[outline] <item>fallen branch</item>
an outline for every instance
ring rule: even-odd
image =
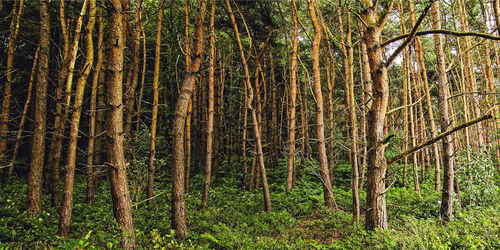
[[[387,166],[389,167],[390,166],[399,160],[400,160],[417,151],[425,147],[435,143],[447,136],[457,131],[475,124],[488,119],[493,118],[491,112],[487,112],[486,114],[482,116],[468,121],[461,124],[442,133],[441,133],[435,137],[428,140],[416,146],[409,149],[403,153],[387,161]]]

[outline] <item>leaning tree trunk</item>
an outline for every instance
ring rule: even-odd
[[[187,72],[179,94],[175,108],[175,114],[173,124],[173,132],[174,139],[173,143],[174,147],[173,157],[172,184],[172,227],[175,231],[175,237],[183,239],[187,236],[188,230],[186,223],[186,219],[185,183],[184,136],[184,132],[189,100],[195,87],[195,79],[201,65],[204,41],[203,30],[203,26],[207,2],[207,0],[198,0],[198,10],[196,15],[194,36],[193,41],[193,55],[189,71]]]
[[[96,5],[95,0],[89,0],[89,19],[85,28],[86,30],[86,48],[85,61],[83,65],[82,70],[77,83],[74,104],[74,109],[72,117],[69,137],[69,141],[66,165],[65,170],[66,170],[61,211],[59,228],[58,232],[61,237],[67,237],[69,234],[72,211],[73,203],[73,196],[74,178],[76,163],[76,155],[80,121],[81,115],[84,91],[87,79],[93,65],[94,53],[93,39],[92,35],[95,23]]]
[[[7,184],[11,183],[13,173],[18,151],[21,143],[21,139],[24,128],[25,121],[28,114],[30,104],[33,90],[33,84],[35,77],[37,67],[39,51],[41,49],[39,45],[36,51],[33,62],[32,68],[28,85],[28,91],[26,100],[21,117],[14,147],[11,160],[10,161],[8,174],[7,179]]]
[[[14,7],[12,11],[12,17],[10,25],[10,32],[7,47],[7,64],[5,76],[6,80],[4,88],[4,97],[2,103],[2,110],[0,116],[0,183],[2,180],[2,171],[7,162],[7,145],[8,125],[10,113],[11,85],[13,81],[14,63],[14,54],[16,46],[16,42],[20,24],[20,20],[23,10],[24,4],[24,0],[19,0],[14,3]]]
[[[323,98],[321,88],[319,61],[319,49],[321,40],[322,32],[320,24],[316,16],[316,8],[314,5],[313,0],[308,0],[308,6],[309,12],[314,28],[313,54],[312,59],[313,57],[314,91],[317,107],[316,112],[317,132],[318,148],[320,168],[324,194],[325,205],[327,208],[334,209],[335,205],[334,199],[332,191],[331,181],[328,169],[328,164],[324,133],[324,117]]]
[[[53,206],[58,206],[59,202],[59,182],[60,160],[62,152],[62,146],[67,117],[70,109],[71,92],[73,83],[74,69],[76,61],[81,29],[82,28],[83,18],[86,12],[88,4],[88,0],[85,0],[82,5],[77,21],[76,20],[73,42],[69,51],[67,60],[61,71],[60,80],[62,89],[63,82],[66,80],[63,103],[55,120],[54,126],[53,137],[50,146],[48,157],[47,167],[50,169],[51,183],[51,197]]]
[[[242,61],[245,75],[245,85],[247,89],[248,93],[246,100],[245,106],[251,112],[254,134],[255,138],[258,164],[261,170],[261,174],[263,187],[265,207],[267,212],[271,212],[271,202],[267,179],[264,162],[264,157],[262,151],[261,135],[260,134],[259,125],[255,109],[252,106],[254,91],[250,81],[250,76],[247,63],[247,60],[244,53],[244,49],[242,45],[238,29],[235,18],[230,5],[229,0],[226,0],[226,6],[230,16],[233,28],[240,53],[240,57]]]
[[[41,191],[42,179],[42,174],[45,150],[46,116],[46,100],[47,96],[48,70],[50,50],[50,27],[49,2],[41,0],[40,3],[40,40],[39,47],[40,45],[38,68],[35,98],[35,113],[33,137],[31,153],[30,167],[28,175],[27,198],[27,210],[30,215],[35,215],[40,213],[42,209]]]
[[[124,139],[123,130],[123,112],[122,89],[123,71],[124,45],[122,13],[122,2],[118,0],[107,0],[108,18],[108,47],[107,80],[107,115],[106,128],[108,152],[108,161],[109,175],[113,205],[114,216],[120,226],[122,235],[121,246],[126,249],[135,249],[135,234],[133,224],[131,202],[128,186],[126,164],[123,143]]]

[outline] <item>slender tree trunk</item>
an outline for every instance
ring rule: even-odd
[[[363,102],[365,105],[364,109],[363,122],[363,135],[364,133],[363,140],[364,144],[363,151],[363,159],[364,157],[363,165],[361,173],[361,178],[360,189],[363,189],[365,178],[365,172],[367,167],[368,157],[367,135],[368,131],[367,130],[367,114],[371,108],[372,98],[372,87],[373,83],[370,72],[370,68],[368,55],[365,41],[361,38],[361,49],[362,65],[363,63],[362,69],[364,80],[364,93],[365,97],[363,98]],[[363,35],[366,31],[366,30],[363,25]]]
[[[89,6],[89,19],[85,28],[86,46],[85,61],[81,73],[77,82],[74,104],[74,109],[72,117],[69,137],[69,141],[66,165],[65,181],[64,186],[59,228],[58,232],[61,237],[67,237],[69,233],[73,203],[73,196],[74,178],[76,163],[76,155],[78,138],[84,91],[87,79],[93,65],[94,53],[93,39],[92,35],[95,23],[96,9],[96,4],[95,0],[91,0],[87,3]]]
[[[294,0],[292,0],[292,13],[293,25],[292,48],[292,52],[290,70],[290,82],[289,86],[290,98],[289,125],[288,129],[289,131],[289,144],[288,165],[286,187],[286,193],[289,193],[292,189],[294,176],[295,160],[295,135],[296,113],[296,101],[297,89],[296,84],[297,78],[296,80],[297,72],[296,74],[297,66],[297,59],[298,37],[297,12]]]
[[[272,133],[272,156],[273,164],[276,168],[278,166],[279,152],[279,140],[278,135],[279,137],[278,110],[278,87],[276,82],[274,66],[273,51],[272,46],[269,51],[270,68],[271,72],[272,96],[272,101],[271,105],[272,113],[271,123],[272,123],[271,127]]]
[[[207,2],[206,0],[198,0],[198,9],[196,14],[195,27],[193,42],[193,55],[189,70],[186,75],[179,94],[175,108],[175,114],[173,123],[174,149],[174,163],[172,175],[172,227],[175,231],[176,238],[184,239],[187,235],[188,231],[185,214],[186,210],[185,191],[185,162],[184,158],[185,154],[184,147],[184,133],[188,104],[195,87],[195,79],[201,65],[204,41],[203,30],[203,26]]]
[[[29,106],[31,102],[32,91],[36,73],[39,54],[40,46],[38,46],[34,57],[33,64],[29,80],[28,87],[27,98],[23,110],[21,117],[14,147],[11,160],[9,165],[9,169],[7,179],[7,184],[11,184],[12,177],[17,156],[20,144],[21,144],[21,139],[24,128],[24,126],[29,109]]]
[[[410,63],[409,67],[409,71],[411,75],[411,80],[413,84],[408,86],[408,96],[410,105],[409,109],[410,121],[410,130],[412,145],[414,148],[417,144],[417,126],[418,122],[416,118],[416,104],[413,103],[413,94],[411,86],[416,86],[416,77],[414,68],[411,62],[411,55],[408,62]],[[418,171],[418,164],[417,153],[413,153],[412,156],[413,178],[413,182],[416,193],[420,195],[420,189]],[[415,87],[413,91],[416,91]]]
[[[96,174],[94,167],[94,152],[96,132],[95,130],[96,124],[97,95],[98,88],[100,83],[99,78],[103,64],[104,52],[103,54],[104,44],[103,45],[104,37],[104,23],[102,15],[100,15],[98,21],[99,27],[98,31],[97,54],[97,60],[93,75],[92,82],[90,106],[89,127],[89,136],[88,143],[87,162],[86,173],[87,177],[86,198],[87,204],[92,205],[94,202],[94,197]]]
[[[429,122],[431,133],[431,137],[437,136],[438,131],[436,126],[435,121],[434,113],[431,99],[426,67],[425,64],[421,41],[420,37],[415,37],[415,51],[416,49],[418,63],[420,66],[424,87],[424,94],[429,118]],[[434,153],[435,173],[435,190],[440,193],[441,183],[441,159],[438,144],[433,144],[432,148]],[[415,14],[413,0],[409,1],[410,10],[412,18],[412,25],[416,24],[415,23]]]
[[[214,96],[215,74],[215,34],[214,21],[215,13],[216,1],[212,1],[210,23],[210,38],[209,42],[210,52],[209,71],[208,94],[208,110],[207,133],[206,158],[205,169],[205,176],[204,189],[202,197],[202,201],[201,205],[204,209],[208,206],[208,201],[210,185],[211,181],[212,169],[213,143],[214,119]]]
[[[148,177],[147,198],[150,199],[153,197],[154,185],[154,176],[155,168],[154,163],[156,148],[155,142],[156,138],[157,122],[158,111],[159,93],[159,85],[160,63],[161,37],[162,23],[164,4],[165,0],[162,0],[160,4],[157,29],[155,51],[155,63],[153,85],[153,98],[152,117],[151,130],[150,145],[149,166]]]
[[[245,83],[247,87],[248,95],[246,102],[247,109],[251,112],[254,133],[256,144],[257,157],[259,162],[258,164],[262,173],[261,175],[263,184],[264,200],[265,204],[265,208],[267,212],[271,212],[271,202],[265,166],[264,163],[264,157],[262,152],[262,148],[260,132],[259,125],[255,109],[252,106],[254,91],[250,81],[250,77],[246,58],[244,52],[235,18],[230,5],[229,0],[226,0],[226,6],[230,16],[239,50],[241,59],[243,64],[243,68],[245,73]]]
[[[186,120],[185,131],[186,129],[185,136],[185,162],[186,160],[185,167],[185,192],[188,193],[190,185],[191,160],[191,124],[193,108],[193,98],[190,98],[188,106],[188,111]],[[185,51],[186,55],[185,60],[186,72],[189,71],[191,55],[190,43],[189,20],[189,0],[186,0],[184,5],[185,13]]]
[[[147,55],[146,42],[146,38],[144,29],[144,25],[141,21],[141,31],[143,39],[143,62],[141,76],[141,80],[139,94],[137,102],[137,110],[136,131],[136,140],[138,137],[140,128],[141,118],[141,110],[143,94],[145,79],[146,69]]]
[[[353,203],[353,220],[356,224],[360,219],[359,194],[358,190],[359,186],[359,174],[357,140],[358,135],[357,126],[357,119],[355,109],[354,82],[354,76],[353,72],[354,68],[353,62],[354,56],[351,35],[351,27],[350,12],[348,9],[347,14],[347,33],[345,39],[345,45],[342,46],[344,54],[345,85],[346,103],[349,120],[348,126],[349,126],[349,138],[351,145],[351,150],[350,155],[351,161],[351,187]],[[339,17],[340,36],[344,41],[344,31],[341,7],[342,5],[340,0],[339,2],[339,7],[337,10]]]
[[[131,54],[132,58],[130,62],[129,71],[125,85],[126,89],[125,96],[125,110],[126,114],[125,123],[125,138],[130,142],[132,138],[131,134],[132,122],[134,114],[135,95],[138,82],[138,76],[140,61],[140,46],[141,24],[141,18],[142,0],[138,0],[136,6],[134,18],[135,23],[134,38],[130,41],[131,45]]]
[[[313,0],[308,0],[308,8],[312,23],[313,23],[315,36],[314,35],[313,48],[313,56],[314,88],[314,92],[316,100],[317,108],[316,112],[317,132],[318,148],[321,177],[323,184],[324,197],[326,208],[335,209],[335,203],[332,191],[331,180],[329,175],[324,132],[324,121],[323,98],[321,89],[321,85],[319,63],[319,50],[322,34],[321,26],[316,16],[316,8],[314,5]]]
[[[12,18],[10,24],[10,32],[8,40],[7,49],[7,60],[6,71],[5,76],[6,80],[4,88],[4,97],[2,103],[2,111],[0,114],[0,184],[2,180],[2,172],[7,162],[8,125],[9,121],[10,113],[11,86],[13,81],[14,65],[14,55],[16,47],[16,42],[20,24],[20,20],[23,10],[24,4],[24,0],[16,0],[12,12]]]
[[[35,113],[33,137],[31,150],[30,165],[28,176],[27,195],[27,210],[30,215],[34,215],[39,214],[42,210],[41,190],[42,180],[42,172],[44,163],[46,124],[46,100],[47,96],[48,70],[50,50],[50,26],[49,5],[48,1],[40,0],[40,40],[39,47],[40,45],[37,79],[35,97]]]
[[[69,49],[67,61],[62,67],[67,69],[61,69],[60,77],[61,84],[61,88],[65,80],[66,82],[64,94],[64,99],[61,105],[59,119],[55,119],[53,135],[48,156],[47,166],[50,170],[51,180],[51,198],[53,206],[58,206],[59,202],[59,183],[60,161],[62,150],[62,145],[64,138],[64,133],[67,119],[70,107],[71,93],[73,82],[74,69],[76,60],[81,29],[83,21],[83,17],[87,11],[88,0],[85,0],[82,5],[78,18],[75,25],[75,30],[72,44]]]
[[[443,139],[442,147],[443,157],[443,165],[444,173],[442,194],[441,211],[441,220],[446,223],[452,218],[453,200],[453,190],[454,172],[453,168],[454,160],[453,156],[454,150],[453,144],[451,136],[448,136]],[[451,120],[449,115],[448,98],[448,83],[445,68],[444,53],[440,34],[434,34],[434,41],[437,59],[438,81],[438,103],[440,114],[440,118],[441,130],[444,131],[448,130],[451,126]],[[440,29],[441,25],[439,7],[439,2],[435,2],[432,8],[432,25],[434,29]]]

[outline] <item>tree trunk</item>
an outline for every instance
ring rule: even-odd
[[[45,147],[46,121],[46,100],[47,96],[48,70],[50,50],[50,27],[49,2],[41,0],[40,3],[40,45],[37,79],[35,97],[35,113],[33,137],[31,150],[30,165],[28,176],[27,195],[27,210],[30,215],[38,215],[42,210],[41,190],[43,165],[44,161]]]
[[[323,186],[325,204],[326,208],[335,209],[335,203],[332,191],[331,181],[329,175],[324,132],[324,121],[323,98],[321,88],[319,61],[319,50],[322,34],[321,26],[316,16],[316,8],[314,5],[313,0],[308,0],[308,8],[312,23],[313,23],[315,36],[314,35],[313,48],[313,56],[312,54],[313,62],[314,84],[314,92],[317,106],[316,113],[317,130],[318,150],[321,175]]]
[[[132,212],[130,196],[128,187],[127,174],[123,143],[124,138],[123,131],[123,116],[122,87],[124,50],[122,13],[122,2],[118,0],[107,0],[108,18],[108,39],[107,88],[107,119],[106,128],[108,151],[108,165],[114,216],[121,228],[122,237],[121,246],[126,249],[135,249],[135,235],[132,216]]]
[[[245,73],[245,84],[247,88],[248,93],[248,97],[246,99],[246,105],[251,114],[256,145],[257,156],[258,160],[258,164],[262,173],[261,174],[263,185],[265,208],[267,212],[271,212],[271,202],[266,173],[264,162],[264,157],[262,152],[262,148],[260,132],[259,125],[255,109],[252,106],[254,91],[250,81],[250,77],[246,58],[244,52],[235,18],[230,5],[229,0],[226,0],[226,6],[230,16],[239,50],[241,59],[243,64],[243,68]]]
[[[206,156],[204,189],[202,197],[202,201],[201,206],[205,209],[208,205],[208,201],[210,185],[211,181],[212,169],[213,143],[214,119],[214,96],[215,74],[215,31],[214,24],[216,1],[212,1],[210,21],[210,38],[209,42],[210,52],[209,71],[208,94],[208,110],[207,133]]]
[[[454,149],[451,135],[443,139],[442,147],[443,159],[443,168],[444,172],[441,207],[441,219],[444,223],[449,222],[452,216],[453,202],[453,188],[454,172],[453,167],[454,161],[453,157]],[[434,34],[434,43],[436,52],[438,72],[438,103],[440,114],[441,131],[445,131],[449,129],[451,125],[451,120],[449,115],[448,100],[448,83],[445,68],[444,53],[440,34]],[[432,25],[434,29],[441,29],[439,6],[439,2],[435,2],[432,8]]]
[[[84,91],[87,79],[93,65],[94,53],[93,39],[92,35],[95,23],[96,9],[96,4],[95,0],[86,1],[89,6],[89,19],[85,29],[86,43],[86,48],[85,61],[81,73],[77,82],[74,104],[74,109],[72,117],[69,137],[69,141],[66,165],[65,170],[66,169],[61,212],[58,232],[61,237],[67,237],[70,230],[70,225],[73,203],[73,196],[74,178],[76,163],[76,155],[80,121],[81,115]]]
[[[81,29],[83,21],[83,17],[87,10],[88,0],[85,0],[82,5],[78,18],[75,25],[75,30],[72,44],[69,50],[67,59],[62,67],[60,74],[60,83],[61,89],[64,84],[63,82],[66,81],[66,84],[64,94],[64,99],[59,110],[60,111],[54,122],[54,134],[50,146],[48,157],[47,167],[50,169],[51,181],[51,197],[53,206],[58,206],[59,202],[59,182],[60,160],[62,152],[62,145],[64,138],[64,134],[66,122],[70,107],[71,93],[73,81],[74,69],[76,60]],[[58,95],[62,97],[62,92]]]
[[[367,143],[368,149],[367,190],[366,207],[367,205],[366,220],[366,228],[371,229],[378,228],[385,229],[388,227],[385,194],[385,182],[387,167],[384,155],[385,150],[384,139],[384,121],[386,114],[388,103],[389,90],[387,68],[386,64],[383,60],[383,50],[381,46],[381,31],[393,6],[392,3],[383,11],[387,14],[379,17],[377,13],[377,6],[368,7],[362,15],[363,19],[368,26],[362,38],[366,44],[371,76],[373,81],[373,97],[367,119]]]
[[[292,13],[293,25],[292,48],[292,52],[290,70],[290,82],[289,86],[290,98],[289,125],[288,129],[289,131],[289,145],[288,164],[286,186],[286,193],[289,193],[292,189],[294,176],[295,160],[295,135],[296,113],[296,101],[297,89],[296,84],[297,78],[296,80],[297,60],[298,38],[297,11],[294,0],[292,0]]]
[[[129,71],[125,85],[126,90],[125,95],[125,110],[126,114],[125,125],[125,138],[130,142],[132,138],[131,134],[132,122],[134,114],[135,95],[138,82],[138,77],[140,57],[140,46],[141,24],[141,18],[140,20],[142,5],[142,0],[138,0],[137,3],[134,18],[135,24],[135,28],[134,37],[131,41],[131,54],[132,58],[130,62]]]
[[[26,100],[21,117],[15,143],[11,160],[9,165],[9,169],[7,179],[7,184],[11,183],[13,173],[19,147],[21,143],[21,139],[24,128],[24,126],[29,109],[29,106],[31,102],[32,91],[36,73],[40,46],[38,46],[34,57],[33,64],[29,80],[28,87],[28,91]]]
[[[186,75],[179,94],[175,108],[175,114],[173,123],[174,149],[174,164],[172,172],[172,227],[175,231],[176,238],[184,239],[187,235],[188,231],[185,214],[186,208],[185,193],[185,162],[184,158],[185,154],[184,147],[184,133],[188,104],[195,87],[195,79],[201,65],[204,41],[203,30],[203,26],[207,2],[206,0],[198,0],[198,9],[196,14],[195,27],[193,42],[193,55],[189,70]]]
[[[153,99],[152,116],[151,131],[150,144],[149,167],[148,171],[147,198],[150,199],[153,197],[154,185],[154,176],[155,168],[154,164],[156,145],[155,145],[157,125],[158,108],[159,96],[159,91],[158,89],[159,85],[160,63],[161,37],[162,23],[164,4],[165,0],[162,0],[160,4],[157,29],[155,51],[155,63],[153,85]]]
[[[87,164],[86,171],[87,179],[86,196],[86,200],[87,204],[92,205],[94,202],[94,196],[96,177],[96,173],[94,169],[94,154],[96,131],[95,132],[96,122],[97,96],[97,92],[100,85],[99,78],[101,74],[101,70],[103,65],[104,53],[103,54],[104,43],[103,45],[104,37],[104,23],[102,15],[99,15],[98,23],[99,25],[98,33],[97,52],[97,60],[93,75],[92,82],[90,106],[89,111],[90,111],[89,120],[89,137],[88,141]]]
[[[5,76],[6,80],[4,88],[4,97],[2,103],[2,110],[0,116],[0,184],[2,180],[2,175],[3,169],[7,162],[8,125],[9,121],[10,113],[11,86],[13,81],[14,65],[14,55],[16,47],[16,42],[20,24],[20,20],[23,10],[24,4],[24,0],[16,0],[12,12],[12,18],[10,24],[10,32],[8,40],[7,49],[7,60],[6,71]]]

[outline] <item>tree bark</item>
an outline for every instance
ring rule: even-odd
[[[292,50],[290,70],[290,81],[289,86],[290,98],[289,121],[289,143],[288,164],[286,186],[286,193],[289,193],[292,189],[293,185],[295,162],[295,135],[296,113],[296,102],[297,88],[296,84],[297,68],[297,60],[298,38],[297,12],[294,0],[292,0],[292,15],[293,25],[292,46]]]
[[[44,163],[45,145],[46,121],[46,101],[47,95],[48,69],[50,50],[50,26],[49,5],[48,1],[40,0],[40,40],[39,47],[40,45],[37,79],[35,97],[35,115],[33,136],[29,171],[28,175],[27,198],[27,210],[30,215],[38,215],[42,210],[41,190],[42,178],[42,172]]]
[[[188,104],[195,87],[195,81],[196,75],[199,71],[202,59],[204,41],[203,30],[203,26],[207,2],[206,0],[198,0],[198,9],[196,14],[195,27],[193,42],[193,55],[189,70],[186,75],[179,94],[175,108],[175,114],[173,123],[174,149],[174,164],[172,172],[172,227],[175,231],[176,238],[184,239],[187,235],[188,231],[185,214],[186,210],[185,191],[185,168],[184,133]]]
[[[258,164],[262,173],[261,174],[263,187],[265,208],[267,212],[271,212],[271,202],[269,190],[267,181],[267,177],[264,162],[264,157],[262,151],[262,146],[259,125],[255,109],[252,107],[252,103],[254,95],[254,91],[250,81],[250,77],[246,58],[244,52],[235,18],[230,5],[229,0],[226,0],[226,6],[230,16],[233,27],[241,58],[245,75],[245,83],[248,93],[246,100],[246,107],[251,112],[254,134],[256,143],[256,147]]]
[[[159,10],[157,30],[156,38],[155,53],[155,63],[153,85],[153,97],[152,118],[151,129],[150,144],[149,167],[148,171],[147,198],[150,199],[153,197],[154,185],[154,176],[155,168],[154,163],[156,148],[155,139],[156,141],[157,119],[158,114],[159,92],[159,84],[160,64],[161,38],[162,26],[163,12],[165,0],[162,0],[160,4]]]
[[[441,220],[446,223],[450,221],[452,217],[453,201],[453,190],[454,172],[453,168],[454,160],[453,154],[454,152],[454,148],[451,136],[446,136],[443,140],[442,146],[443,160],[443,168],[444,172],[441,207]],[[443,48],[440,34],[434,34],[434,44],[436,52],[438,76],[438,101],[441,130],[445,131],[449,129],[451,125],[451,120],[449,115],[448,98],[448,82],[445,69],[445,65]],[[439,2],[433,3],[432,12],[432,24],[434,29],[440,29],[441,25],[439,7]]]
[[[85,29],[86,43],[86,48],[85,61],[81,73],[77,82],[74,104],[74,109],[72,117],[69,137],[69,141],[66,165],[65,170],[66,170],[60,219],[58,234],[62,237],[67,237],[69,233],[73,203],[73,194],[74,178],[76,163],[76,154],[79,130],[79,124],[81,116],[84,90],[88,76],[92,68],[94,56],[94,50],[92,33],[94,28],[96,12],[96,4],[95,0],[91,0],[87,3],[89,6],[89,19]]]
[[[373,99],[368,113],[367,124],[368,167],[367,176],[367,198],[366,202],[367,206],[366,219],[366,229],[372,229],[377,228],[388,229],[385,193],[385,182],[387,166],[384,155],[385,150],[384,139],[384,121],[388,104],[389,87],[388,82],[387,67],[383,60],[383,50],[381,46],[381,31],[387,19],[387,13],[391,12],[392,7],[392,3],[384,10],[385,14],[381,16],[378,15],[377,10],[372,1],[367,1],[371,3],[362,14],[362,18],[367,25],[363,38],[362,38],[366,44],[371,76],[373,81]]]
[[[208,110],[207,133],[206,155],[205,168],[205,173],[204,190],[202,196],[202,201],[201,206],[205,209],[208,205],[209,191],[210,187],[212,171],[213,144],[214,120],[214,96],[215,74],[215,31],[214,24],[216,1],[212,1],[210,21],[210,38],[209,42],[210,52],[209,71],[208,94]]]
[[[321,175],[323,186],[325,204],[326,208],[335,209],[335,203],[332,191],[331,181],[329,175],[324,132],[324,121],[323,98],[321,88],[321,84],[319,64],[319,50],[322,34],[321,26],[316,16],[316,8],[314,5],[313,0],[308,0],[308,8],[312,23],[313,23],[315,36],[314,35],[313,47],[312,51],[314,80],[314,92],[317,106],[316,113],[317,130],[318,150]]]
[[[121,246],[126,249],[135,249],[135,235],[133,223],[131,203],[128,186],[126,165],[124,148],[123,143],[124,138],[123,129],[123,112],[122,89],[123,71],[124,45],[122,13],[122,2],[118,0],[107,0],[108,18],[108,52],[107,75],[107,115],[106,128],[108,152],[108,165],[114,216],[120,226],[122,235]]]
[[[94,202],[94,196],[96,177],[94,166],[95,147],[96,127],[97,92],[100,85],[99,78],[101,74],[101,70],[103,65],[104,54],[103,51],[104,43],[103,45],[104,37],[104,23],[102,15],[100,15],[98,21],[99,26],[98,30],[97,53],[97,60],[93,75],[90,101],[90,105],[89,112],[90,110],[89,121],[89,137],[88,141],[87,164],[86,171],[87,179],[86,196],[86,200],[87,204],[92,205]]]
[[[62,145],[64,138],[64,134],[66,122],[70,107],[71,93],[73,82],[74,69],[76,60],[81,29],[83,21],[83,17],[87,11],[88,0],[85,0],[82,5],[77,21],[76,20],[74,35],[71,47],[69,47],[68,55],[62,68],[59,76],[60,88],[64,86],[64,81],[66,81],[64,95],[64,99],[60,105],[62,105],[59,109],[58,115],[54,122],[54,134],[50,146],[48,157],[47,167],[49,168],[51,177],[51,198],[53,206],[59,206],[59,183],[60,161],[62,150]],[[55,94],[62,97],[62,88],[59,94]]]

